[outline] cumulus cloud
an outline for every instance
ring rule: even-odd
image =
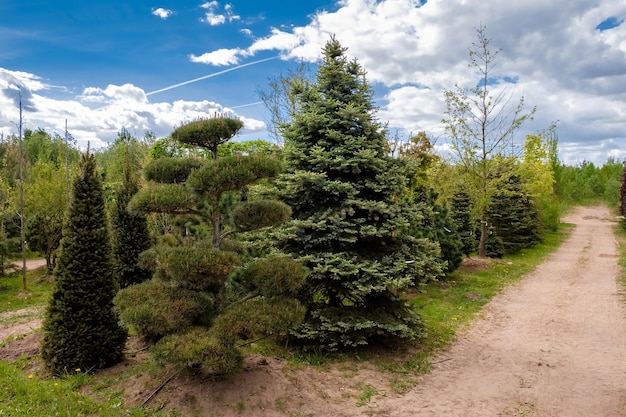
[[[159,7],[152,10],[152,14],[164,20],[168,18],[173,14],[172,10]]]
[[[238,64],[240,60],[240,56],[244,55],[249,55],[247,52],[243,51],[238,48],[234,49],[221,49],[206,53],[199,56],[192,54],[189,57],[191,62],[201,63],[208,64],[216,66],[220,66],[227,65]]]
[[[105,146],[117,137],[117,133],[123,128],[140,137],[147,131],[153,131],[158,138],[169,135],[174,127],[185,121],[189,121],[215,113],[229,112],[237,116],[236,112],[210,100],[196,101],[150,102],[144,90],[131,84],[117,85],[109,85],[105,88],[93,87],[86,87],[79,96],[62,99],[55,99],[44,96],[48,88],[31,74],[0,69],[0,87],[21,79],[22,94],[31,98],[32,108],[24,113],[24,129],[33,129],[42,128],[49,132],[63,134],[66,119],[70,131],[81,147],[86,147],[87,141],[93,149]],[[4,134],[16,133],[16,124],[19,120],[19,109],[15,104],[13,96],[0,88],[0,131]],[[241,134],[259,133],[265,129],[265,124],[261,121],[251,118],[240,117],[244,124]]]
[[[468,69],[468,49],[476,39],[476,26],[483,25],[494,49],[501,48],[497,65],[492,71],[502,80],[509,80],[513,103],[523,96],[528,108],[537,105],[536,118],[521,135],[544,129],[558,119],[557,131],[562,142],[562,156],[565,161],[576,160],[575,150],[588,151],[587,144],[593,141],[607,147],[626,142],[626,40],[626,3],[607,0],[592,2],[573,2],[566,0],[513,2],[506,0],[427,2],[420,0],[339,0],[334,11],[321,10],[312,15],[307,25],[288,28],[272,28],[267,36],[257,38],[248,46],[230,50],[230,62],[266,51],[277,51],[285,59],[318,61],[323,47],[332,34],[348,49],[348,55],[357,58],[366,71],[368,79],[382,94],[379,98],[381,120],[406,131],[424,130],[435,136],[444,134],[440,123],[445,107],[442,93],[456,84],[467,88],[476,85],[478,77]],[[606,148],[611,155],[621,155],[617,150]]]
[[[221,13],[219,9],[220,7],[220,3],[216,1],[212,1],[203,3],[200,7],[207,10],[203,18],[201,18],[201,21],[207,23],[212,26],[215,26],[223,24],[228,21],[228,23],[236,20],[240,20],[241,17],[234,12],[234,8],[232,4],[225,4]]]

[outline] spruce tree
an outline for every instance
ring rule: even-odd
[[[390,157],[384,130],[374,117],[373,95],[360,64],[345,57],[345,50],[334,37],[325,45],[323,62],[319,68],[315,82],[299,91],[299,106],[290,123],[284,126],[287,172],[278,183],[283,200],[292,207],[294,220],[288,224],[279,244],[282,249],[298,258],[310,270],[300,295],[307,312],[304,324],[294,331],[294,336],[305,344],[334,348],[364,345],[381,339],[414,338],[421,334],[420,318],[405,303],[402,297],[403,290],[442,274],[436,243],[410,236],[411,226],[419,221],[419,212],[407,199],[409,175],[405,161]]]
[[[538,212],[533,202],[522,189],[522,185],[520,177],[516,175],[511,175],[503,186],[492,198],[488,212],[488,218],[490,229],[495,235],[490,238],[494,239],[491,251],[495,253],[500,252],[495,249],[501,240],[502,254],[509,254],[514,253],[524,248],[533,246],[541,241],[539,230],[540,225]]]
[[[129,211],[128,206],[129,202],[139,189],[138,183],[132,172],[128,152],[126,154],[123,172],[124,176],[122,184],[116,195],[116,203],[112,215],[112,228],[115,278],[120,288],[124,288],[130,285],[143,282],[151,277],[151,272],[139,266],[139,254],[150,247],[150,240],[146,215],[139,211]]]
[[[78,369],[85,371],[106,367],[119,362],[123,356],[123,348],[128,333],[118,324],[118,318],[112,309],[116,288],[112,271],[112,256],[101,181],[96,169],[95,157],[88,152],[82,156],[79,174],[73,184],[71,201],[64,224],[60,255],[54,272],[55,285],[43,325],[44,336],[41,347],[42,356],[49,370],[55,374],[74,372]]]

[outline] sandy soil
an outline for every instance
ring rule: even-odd
[[[215,381],[180,376],[172,379],[150,402],[150,407],[178,408],[186,415],[234,417],[239,416],[330,416],[345,417],[368,416],[442,416],[611,417],[626,416],[626,312],[623,295],[617,284],[617,250],[608,209],[601,207],[577,209],[563,221],[577,224],[571,237],[539,267],[516,285],[509,287],[486,306],[481,317],[459,336],[451,347],[434,358],[431,373],[422,377],[418,385],[406,394],[396,394],[389,387],[389,376],[363,363],[348,363],[322,370],[311,368],[296,368],[279,359],[254,356],[247,358],[245,371],[233,380]],[[146,372],[137,374],[120,383],[130,404],[141,404],[162,381]],[[140,347],[137,340],[130,340],[126,362],[105,372],[110,376],[121,374],[126,368],[146,360],[145,350],[135,356]],[[27,349],[38,343],[38,334],[31,334],[0,349],[0,359],[10,359],[11,352]]]
[[[572,236],[545,262],[519,284],[508,288],[486,306],[483,318],[475,323],[448,351],[442,353],[440,357],[452,359],[434,366],[418,387],[403,397],[403,401],[379,400],[379,415],[402,416],[516,416],[557,417],[626,416],[626,314],[623,297],[616,280],[618,272],[616,242],[613,235],[609,211],[605,208],[578,208],[563,221],[577,224]]]

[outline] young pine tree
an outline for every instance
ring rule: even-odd
[[[109,366],[121,360],[123,355],[122,351],[127,335],[126,331],[118,323],[118,317],[113,311],[113,301],[116,287],[112,271],[112,257],[101,181],[96,169],[95,157],[87,152],[82,157],[79,176],[74,181],[70,206],[64,223],[60,254],[55,271],[55,287],[48,305],[43,326],[44,336],[41,347],[42,356],[48,369],[55,374],[74,372],[77,368],[85,371]]]
[[[436,245],[430,241],[412,237],[409,231],[420,215],[407,198],[409,176],[405,161],[391,158],[383,127],[373,118],[372,92],[359,64],[346,58],[344,48],[333,38],[324,48],[324,60],[319,69],[316,81],[299,92],[299,106],[290,123],[284,126],[287,172],[278,184],[284,201],[292,207],[294,220],[288,224],[279,243],[282,249],[298,258],[310,270],[300,296],[308,311],[304,323],[293,334],[305,344],[333,348],[365,345],[380,339],[413,338],[421,334],[420,318],[402,300],[402,290],[433,278],[443,272]]]

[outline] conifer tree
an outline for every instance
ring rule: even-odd
[[[440,259],[445,262],[444,272],[448,273],[457,269],[463,260],[462,242],[455,225],[454,220],[450,215],[446,206],[441,204],[437,203],[437,192],[432,188],[422,184],[415,187],[412,191],[414,204],[418,206],[423,214],[421,222],[412,228],[412,234],[417,237],[427,238],[439,244],[440,250]]]
[[[473,224],[471,213],[471,203],[470,196],[464,191],[459,189],[451,198],[451,215],[454,221],[457,230],[462,242],[462,251],[468,258],[470,254],[475,251],[477,246],[474,223]]]
[[[71,201],[64,224],[60,255],[54,272],[55,285],[43,325],[44,336],[41,347],[42,356],[49,370],[55,374],[74,372],[78,369],[85,371],[106,367],[116,363],[123,358],[122,350],[128,333],[118,323],[118,318],[112,309],[116,288],[112,271],[112,256],[101,181],[96,169],[95,157],[88,152],[82,156],[79,174],[73,184]]]
[[[139,191],[137,180],[133,175],[127,152],[123,172],[124,176],[121,187],[116,194],[116,203],[112,215],[112,228],[115,278],[120,288],[124,288],[130,285],[142,282],[150,278],[152,272],[139,266],[139,254],[150,247],[150,240],[146,215],[139,211],[129,211],[128,205],[133,196]]]
[[[307,308],[306,320],[293,335],[305,344],[334,348],[364,345],[381,339],[414,338],[421,334],[420,319],[405,303],[401,296],[404,289],[429,280],[442,273],[436,243],[410,236],[411,226],[417,223],[420,215],[407,197],[410,173],[404,161],[390,157],[384,129],[375,119],[371,91],[360,64],[345,57],[345,50],[334,37],[325,45],[323,62],[319,68],[316,81],[302,88],[299,94],[298,109],[284,129],[287,172],[278,183],[283,200],[292,207],[294,220],[288,224],[279,244],[283,250],[296,256],[310,270],[300,299]]]
[[[522,189],[522,185],[520,177],[516,175],[511,175],[503,186],[492,198],[488,213],[489,226],[494,234],[493,239],[492,250],[496,254],[495,246],[502,244],[502,254],[514,253],[524,248],[537,244],[540,240],[538,211],[531,200]],[[496,240],[500,239],[501,243]]]

